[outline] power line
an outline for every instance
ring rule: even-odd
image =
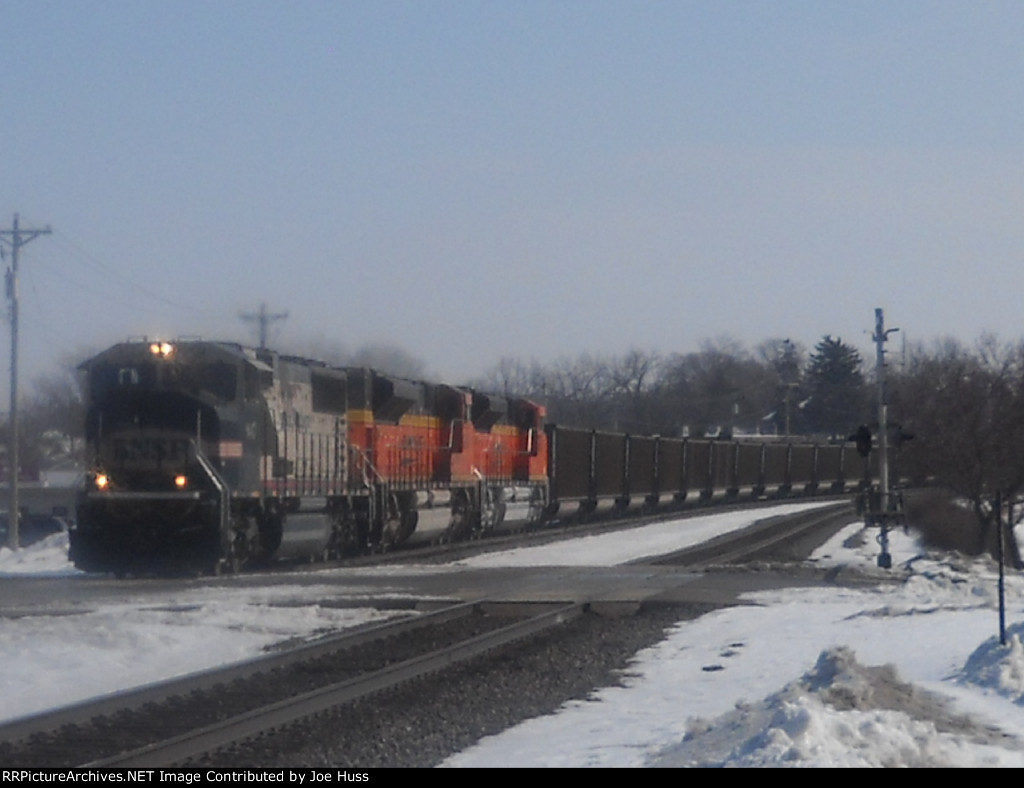
[[[63,247],[72,251],[82,260],[103,273],[107,278],[107,284],[112,279],[128,291],[134,291],[152,300],[177,309],[181,309],[196,313],[203,312],[193,303],[182,302],[167,296],[165,292],[152,288],[129,276],[120,270],[98,258],[69,236],[58,231],[55,238]]]

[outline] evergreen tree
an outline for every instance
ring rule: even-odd
[[[848,435],[863,419],[865,401],[865,383],[860,353],[853,347],[844,343],[839,339],[826,335],[816,346],[810,358],[805,378],[809,398],[804,411],[812,431],[832,435]]]

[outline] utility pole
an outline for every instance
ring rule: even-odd
[[[276,321],[285,319],[289,316],[287,312],[272,314],[268,314],[266,302],[260,304],[259,313],[241,313],[240,318],[248,322],[254,322],[258,323],[259,331],[259,345],[260,349],[266,349],[267,337],[269,324]]]
[[[11,230],[0,230],[0,239],[11,246],[11,266],[6,273],[6,288],[10,307],[9,311],[11,330],[9,444],[8,458],[9,462],[8,545],[13,551],[20,548],[19,529],[20,510],[19,506],[18,483],[19,464],[18,447],[19,439],[18,428],[18,272],[19,252],[22,246],[39,236],[52,233],[50,228],[35,230],[22,230],[19,225],[19,216],[15,213]]]
[[[791,416],[792,394],[795,388],[799,385],[797,381],[788,379],[797,373],[798,366],[795,359],[795,347],[789,338],[782,341],[785,348],[783,362],[786,366],[780,373],[785,392],[785,437],[791,437]]]

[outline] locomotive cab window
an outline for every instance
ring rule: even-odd
[[[209,362],[211,363],[185,365],[181,364],[168,365],[163,368],[162,388],[170,390],[180,390],[194,394],[211,396],[222,401],[228,402],[236,400],[238,374],[235,366],[225,362]]]
[[[234,401],[237,396],[237,367],[225,362],[213,362],[199,367],[199,386],[201,390],[209,393],[225,401]]]
[[[88,369],[89,389],[92,397],[99,397],[118,389],[127,388],[142,388],[151,389],[155,387],[155,372],[151,364],[143,364],[127,366],[116,364],[96,364]]]

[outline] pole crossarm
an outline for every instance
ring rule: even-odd
[[[268,329],[271,323],[288,318],[288,312],[274,313],[268,313],[266,302],[260,304],[259,313],[241,313],[240,318],[247,322],[254,322],[258,324],[259,338],[259,345],[260,349],[266,349],[268,336]]]
[[[43,229],[31,230],[23,230],[17,227],[17,221],[13,230],[0,230],[0,239],[4,240],[14,248],[22,246],[41,235],[51,234],[52,230],[48,227]]]

